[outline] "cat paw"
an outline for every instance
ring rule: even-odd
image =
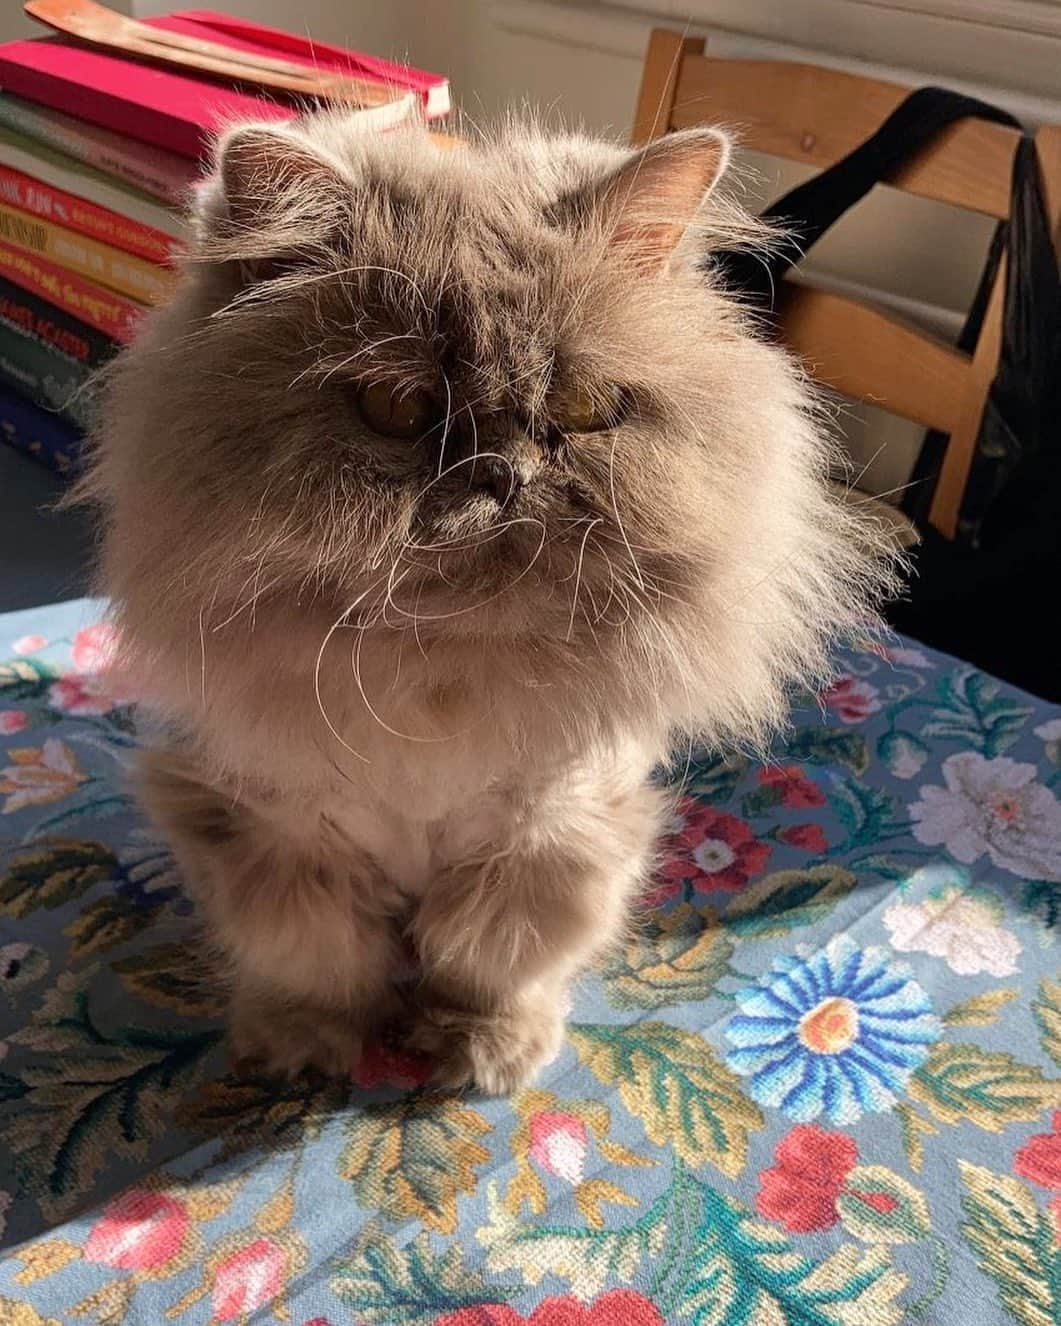
[[[353,1021],[313,1009],[286,1008],[256,1004],[234,1008],[230,1017],[229,1034],[234,1070],[241,1074],[256,1074],[292,1079],[306,1072],[315,1072],[331,1078],[348,1078],[361,1061],[362,1029]]]
[[[523,1009],[490,1014],[480,1014],[438,1006],[422,1009],[406,1043],[409,1049],[432,1058],[438,1064],[431,1082],[440,1088],[452,1090],[473,1086],[489,1096],[504,1096],[530,1084],[539,1070],[559,1055],[565,1029],[561,1014],[555,1009]]]

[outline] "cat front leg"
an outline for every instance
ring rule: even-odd
[[[141,796],[151,816],[169,839],[204,920],[204,941],[220,960],[231,985],[229,1032],[234,1059],[264,1072],[290,1076],[308,1068],[343,1077],[357,1066],[364,1037],[376,1031],[399,1010],[393,981],[402,959],[397,927],[385,904],[390,892],[374,864],[323,817],[258,795],[237,795],[204,779],[192,760],[179,751],[151,750],[142,757]]]
[[[423,972],[410,1045],[438,1060],[437,1082],[449,1088],[472,1084],[490,1095],[508,1094],[524,1085],[560,1051],[571,980],[619,938],[628,920],[629,902],[650,872],[662,811],[659,793],[643,785],[607,796],[576,797],[559,806],[553,802],[521,816],[507,835],[438,874],[426,891],[411,925]]]

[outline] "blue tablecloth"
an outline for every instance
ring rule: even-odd
[[[564,1052],[536,1086],[507,1101],[433,1095],[422,1086],[423,1065],[382,1045],[368,1053],[353,1084],[280,1083],[228,1075],[216,993],[197,956],[195,919],[167,850],[141,823],[122,776],[136,734],[132,717],[94,676],[111,642],[98,605],[84,601],[0,619],[0,1084],[0,1201],[9,1249],[0,1265],[0,1323],[268,1323],[327,1326],[881,1326],[910,1321],[945,1326],[1051,1326],[1061,1320],[1061,767],[1061,715],[967,667],[909,644],[843,655],[836,684],[800,709],[770,764],[693,751],[643,928],[578,990]]]

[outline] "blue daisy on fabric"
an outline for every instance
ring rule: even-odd
[[[725,1059],[734,1072],[749,1079],[749,1093],[759,1104],[777,1109],[794,1120],[808,1122],[823,1116],[835,1124],[852,1124],[865,1113],[887,1111],[903,1093],[912,1072],[924,1062],[943,1029],[927,997],[906,964],[894,961],[883,948],[860,949],[846,934],[835,936],[823,950],[778,957],[757,984],[737,994],[738,1012],[726,1023],[725,1034],[731,1045]]]

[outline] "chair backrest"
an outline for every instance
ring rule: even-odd
[[[788,287],[780,310],[785,339],[819,381],[846,396],[866,401],[949,436],[930,511],[930,522],[947,537],[954,537],[987,395],[998,365],[1005,286],[1004,260],[991,292],[978,343],[968,355],[864,302],[804,285]],[[786,62],[711,59],[704,55],[705,41],[661,29],[651,33],[631,139],[638,145],[669,131],[712,122],[737,128],[744,147],[825,169],[874,132],[911,90],[902,86],[816,66]],[[947,129],[888,183],[898,189],[1004,220],[1010,212],[1012,162],[1020,135],[1014,128],[968,119]],[[1036,136],[1050,231],[1056,237],[1061,219],[1061,126],[1044,126]]]

